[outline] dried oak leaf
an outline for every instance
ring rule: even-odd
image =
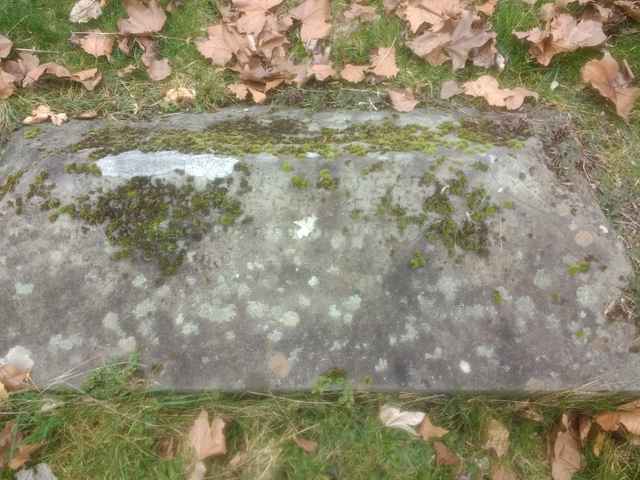
[[[414,110],[416,106],[419,102],[415,97],[414,93],[409,89],[398,90],[396,89],[388,89],[387,92],[390,98],[393,109],[399,112],[410,112]]]
[[[619,431],[620,427],[624,427],[626,431],[634,435],[640,435],[640,408],[628,411],[623,411],[619,410],[600,413],[594,419],[601,429],[607,432]]]
[[[327,37],[331,29],[330,18],[330,4],[329,0],[305,0],[299,6],[293,9],[290,13],[293,18],[300,21],[302,25],[300,32],[301,39],[305,42],[321,39]]]
[[[318,447],[318,443],[314,441],[297,436],[293,438],[297,446],[304,450],[305,452],[310,454],[316,451]]]
[[[521,107],[526,97],[538,98],[538,94],[521,87],[517,87],[513,89],[501,89],[497,80],[493,77],[489,75],[484,75],[473,81],[468,81],[463,84],[464,92],[467,95],[477,97],[483,97],[489,105],[500,107],[505,107],[509,110],[514,110]]]
[[[224,433],[225,421],[219,417],[214,418],[210,424],[208,414],[205,410],[202,410],[192,426],[188,434],[189,444],[193,451],[195,460],[200,461],[204,460],[212,456],[226,455],[226,441]]]
[[[69,16],[69,20],[73,23],[85,23],[93,19],[100,17],[102,13],[102,8],[107,5],[107,0],[77,0],[72,9]]]
[[[379,418],[386,427],[402,429],[403,430],[414,435],[417,435],[415,427],[423,422],[425,415],[423,412],[415,411],[403,411],[395,407],[387,405],[383,405],[380,410],[379,414]]]
[[[118,29],[121,34],[126,35],[147,35],[159,32],[162,30],[167,18],[164,10],[157,0],[149,0],[146,2],[142,0],[123,0],[124,6],[129,16],[128,18],[118,20]]]
[[[436,464],[439,465],[455,466],[460,464],[461,462],[460,458],[451,450],[443,443],[439,441],[435,441],[433,445],[435,449],[436,453]]]
[[[518,477],[512,469],[506,465],[502,464],[493,464],[491,467],[491,471],[490,480],[518,480]]]
[[[377,19],[378,17],[375,7],[354,2],[344,13],[345,20],[350,21],[358,20],[364,22],[371,22]]]
[[[39,60],[37,56],[27,53],[19,52],[17,60],[9,60],[4,62],[3,67],[6,73],[8,73],[16,79],[16,83],[21,83],[29,71],[33,70],[39,66]]]
[[[471,57],[477,66],[487,67],[495,64],[495,46],[493,52],[489,49],[489,60],[482,59],[479,63],[474,58],[473,51],[477,51],[487,44],[495,45],[496,33],[487,31],[484,27],[474,27],[475,17],[470,11],[464,11],[459,21],[451,35],[450,43],[445,48],[445,49],[452,61],[452,66],[454,71],[464,67],[468,59]],[[492,52],[493,58],[490,57]]]
[[[574,474],[582,469],[583,464],[582,457],[580,450],[579,438],[575,419],[564,413],[555,430],[555,434],[551,438],[551,468],[553,480],[571,480]]]
[[[8,57],[10,53],[13,46],[13,45],[12,41],[8,38],[0,34],[0,59]]]
[[[624,119],[628,120],[631,111],[637,98],[640,97],[640,88],[631,86],[634,77],[628,64],[624,62],[622,68],[618,63],[608,52],[606,52],[601,60],[592,60],[586,63],[582,68],[581,72],[582,80],[590,85],[597,90],[601,95],[609,100],[615,105],[617,114]]]
[[[420,425],[418,429],[418,434],[426,441],[436,438],[441,438],[450,431],[446,429],[433,424],[428,416],[425,416],[424,420]]]
[[[583,47],[593,47],[604,43],[607,37],[604,32],[602,23],[594,20],[585,20],[579,21],[569,14],[563,13],[553,17],[544,30],[537,28],[524,32],[512,32],[517,38],[527,40],[530,44],[529,52],[541,65],[548,66],[555,55],[566,52],[571,52]]]
[[[509,438],[510,434],[508,429],[503,424],[497,420],[491,419],[488,423],[486,430],[486,440],[484,446],[485,449],[491,451],[499,458],[503,457],[507,452],[509,448]]]
[[[237,53],[242,49],[248,47],[246,39],[234,30],[223,24],[217,24],[208,27],[208,38],[196,40],[195,44],[199,52],[206,58],[210,59],[214,65],[225,66],[233,57]]]
[[[256,35],[261,33],[266,23],[269,10],[281,4],[283,0],[232,0],[233,5],[241,12],[241,17],[236,21],[236,26],[239,32]]]
[[[54,113],[48,105],[40,105],[32,110],[32,114],[23,120],[23,124],[30,125],[44,123],[48,121],[52,123],[57,126],[60,126],[69,119],[65,113]]]
[[[486,15],[487,16],[492,16],[494,12],[497,5],[497,0],[487,0],[486,2],[482,4],[475,7],[476,11],[480,12]]]
[[[4,71],[0,68],[0,99],[6,99],[10,97],[15,91],[15,82],[18,80],[13,75]]]
[[[30,459],[32,454],[43,446],[42,442],[35,444],[27,444],[19,446],[17,450],[13,456],[8,463],[9,468],[13,470],[18,470],[24,466]]]
[[[0,365],[0,384],[2,384],[7,392],[17,391],[25,388],[29,385],[30,375],[30,369],[24,369],[10,363]]]
[[[369,67],[368,65],[358,65],[348,64],[343,67],[340,73],[341,78],[349,82],[354,83],[359,83],[365,79],[365,74]]]
[[[168,60],[159,57],[158,49],[156,41],[148,37],[137,37],[136,41],[144,51],[142,58],[142,61],[146,68],[150,79],[154,81],[160,81],[165,79],[171,75],[172,70]]]
[[[392,78],[396,76],[399,71],[396,62],[396,52],[394,47],[389,48],[378,48],[376,53],[374,55],[373,53],[370,71],[378,77],[387,78]]]
[[[242,83],[234,83],[226,86],[227,89],[232,93],[240,100],[246,100],[249,91],[246,85]]]
[[[441,29],[449,19],[456,17],[463,12],[464,4],[459,0],[421,0],[413,2],[408,2],[399,14],[409,23],[412,32],[415,33],[425,24],[431,25],[431,31],[437,31]]]
[[[96,68],[92,68],[74,73],[68,78],[71,80],[80,83],[89,91],[93,91],[102,79],[102,75]]]
[[[630,18],[636,21],[640,22],[640,2],[631,0],[618,0],[614,2],[616,6],[620,7],[621,10]]]
[[[110,60],[115,41],[114,37],[109,35],[105,35],[99,30],[93,30],[86,33],[78,34],[73,34],[70,39],[71,43],[79,46],[87,53],[97,58],[104,56]]]

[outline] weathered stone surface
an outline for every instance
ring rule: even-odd
[[[356,381],[372,380],[371,388],[429,390],[556,390],[590,383],[591,388],[640,389],[640,357],[629,351],[635,327],[605,319],[605,307],[617,299],[631,270],[622,248],[588,190],[577,180],[568,183],[547,168],[542,139],[530,132],[518,140],[504,138],[487,143],[487,132],[459,128],[455,115],[422,111],[409,114],[336,112],[315,114],[296,111],[272,113],[260,108],[203,115],[177,115],[125,128],[97,121],[16,132],[0,158],[0,185],[14,182],[0,201],[0,352],[19,344],[33,352],[35,379],[45,383],[137,349],[146,365],[159,364],[159,387],[244,389],[309,387],[320,373],[335,367],[345,368]],[[198,191],[211,194],[202,210],[177,213],[169,220],[155,214],[173,202],[170,191],[131,181],[136,173],[153,174],[165,185],[177,185],[176,195],[187,192],[181,207],[196,207]],[[159,197],[142,215],[144,228],[130,232],[138,218],[130,202],[141,202],[136,187]],[[95,160],[103,176],[68,172],[88,170]],[[116,261],[111,258],[124,249],[129,257]],[[110,224],[115,233],[112,242],[105,235]],[[350,128],[349,133],[321,130]],[[219,176],[223,184],[206,185]]]

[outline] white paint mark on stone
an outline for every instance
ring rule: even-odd
[[[294,221],[294,223],[298,228],[294,232],[294,238],[300,240],[305,238],[309,236],[314,231],[317,217],[312,215],[303,219],[298,221]]]
[[[175,324],[176,326],[180,326],[184,324],[184,316],[181,312],[175,320]]]
[[[16,282],[15,285],[15,289],[16,295],[21,296],[27,296],[32,294],[34,289],[34,285],[30,283],[26,283]]]
[[[103,175],[109,177],[132,178],[138,176],[172,176],[176,170],[182,171],[187,175],[212,180],[232,175],[234,165],[238,162],[237,158],[212,154],[186,154],[174,151],[144,152],[133,150],[115,155],[109,155],[101,159],[97,163]]]
[[[300,318],[298,314],[294,311],[286,311],[280,320],[280,323],[287,327],[295,327],[299,324],[300,320]]]
[[[137,288],[142,288],[145,286],[146,282],[146,277],[142,274],[138,274],[134,279],[132,283],[133,286]]]
[[[608,228],[606,226],[602,225],[600,225],[599,228],[600,231],[605,235],[609,233]]]
[[[317,277],[316,276],[312,276],[308,281],[308,285],[313,288],[317,286],[319,283],[319,281]]]
[[[466,374],[469,374],[471,371],[471,367],[469,363],[467,361],[461,360],[459,364],[459,367],[462,372]]]

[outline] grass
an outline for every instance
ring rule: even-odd
[[[60,479],[183,479],[184,460],[160,458],[159,443],[166,438],[181,439],[201,407],[231,420],[227,433],[230,454],[211,463],[208,478],[233,479],[455,479],[452,468],[435,466],[433,447],[400,431],[383,428],[376,418],[379,405],[388,402],[428,412],[434,422],[451,430],[444,442],[464,459],[464,472],[474,475],[487,472],[490,459],[482,447],[482,432],[488,418],[500,418],[511,431],[511,448],[507,460],[523,479],[549,479],[545,442],[551,427],[565,409],[591,413],[607,409],[625,400],[622,395],[602,396],[558,395],[528,399],[542,417],[542,422],[529,420],[521,414],[525,399],[504,399],[489,395],[473,396],[446,395],[423,398],[413,395],[388,395],[342,392],[341,396],[319,393],[276,397],[252,395],[153,393],[138,378],[135,364],[98,370],[81,391],[46,393],[31,392],[13,396],[0,413],[0,425],[14,418],[30,440],[47,442],[35,460],[49,463]],[[163,83],[151,83],[141,65],[139,49],[130,58],[115,50],[111,62],[91,57],[67,42],[72,31],[98,28],[112,33],[124,12],[119,1],[111,0],[101,18],[78,27],[66,20],[74,0],[5,0],[0,3],[0,32],[11,37],[17,48],[36,49],[42,62],[55,61],[75,70],[98,67],[105,77],[94,93],[58,80],[47,80],[0,103],[0,132],[11,132],[36,104],[45,103],[72,116],[92,109],[104,116],[143,118],[177,110],[161,100],[165,90],[183,85],[198,91],[193,111],[206,111],[237,103],[224,87],[235,80],[235,74],[211,67],[198,53],[191,40],[205,34],[205,28],[219,17],[216,0],[191,0],[170,16],[159,40],[161,54],[169,58],[175,73]],[[504,86],[524,86],[541,94],[540,102],[570,114],[586,153],[581,168],[594,188],[601,206],[626,243],[637,274],[640,270],[640,162],[640,105],[627,125],[616,117],[611,104],[580,84],[580,69],[584,62],[602,55],[596,48],[556,56],[549,67],[538,66],[529,56],[526,45],[512,36],[512,30],[526,30],[538,24],[536,8],[518,0],[502,0],[491,20],[497,35],[498,48],[508,61],[504,72],[492,71]],[[374,48],[396,46],[399,76],[379,85],[351,85],[335,80],[276,90],[270,100],[275,107],[290,105],[317,110],[331,108],[386,108],[384,89],[391,86],[416,88],[423,103],[449,109],[468,104],[487,110],[481,101],[458,98],[444,104],[437,99],[441,82],[447,79],[467,80],[486,72],[471,66],[453,73],[448,65],[433,67],[418,58],[404,44],[407,30],[398,18],[382,14],[382,0],[371,0],[382,15],[374,23],[337,28],[332,40],[331,56],[338,69],[346,63],[367,64]],[[586,447],[586,467],[574,480],[615,480],[640,478],[640,450],[618,436],[610,436],[599,458]],[[640,30],[631,24],[612,36],[606,46],[616,58],[625,58],[636,73],[640,75]],[[320,444],[317,454],[307,455],[291,441],[299,432]],[[295,30],[290,35],[294,59],[308,56]],[[629,283],[628,302],[640,304],[640,276]],[[331,2],[336,26],[348,2]],[[125,79],[116,72],[132,63],[141,67]],[[244,454],[237,468],[229,467],[229,460],[238,453]],[[54,401],[61,405],[45,412],[41,407]],[[0,472],[1,480],[12,478],[10,471]],[[630,313],[638,320],[637,309]]]
[[[491,396],[436,395],[425,397],[409,394],[374,394],[352,389],[347,379],[331,383],[335,388],[329,394],[325,388],[310,394],[275,395],[200,393],[185,394],[149,391],[140,375],[139,365],[133,361],[97,369],[80,390],[45,393],[27,392],[12,396],[0,415],[0,429],[5,421],[14,420],[29,442],[46,442],[33,461],[48,463],[60,479],[182,479],[187,461],[182,443],[191,424],[201,408],[226,419],[227,455],[210,461],[208,478],[225,479],[430,479],[446,480],[456,478],[457,469],[435,465],[433,446],[402,431],[384,427],[376,416],[381,405],[391,403],[403,408],[427,412],[434,424],[451,430],[442,440],[464,461],[461,470],[474,479],[488,471],[492,456],[483,448],[487,423],[491,417],[500,421],[510,430],[510,448],[504,460],[523,478],[534,480],[550,478],[545,445],[550,429],[564,411],[571,410],[591,414],[612,408],[629,398],[622,395],[604,396],[555,395],[530,399],[502,399]],[[599,458],[590,453],[590,443],[585,447],[586,467],[575,479],[636,479],[640,473],[640,449],[613,435]],[[297,435],[318,442],[318,451],[311,455],[304,453],[292,440]],[[163,458],[161,444],[173,440],[178,454],[173,458]],[[540,417],[533,421],[522,413],[533,408]],[[13,478],[6,469],[0,476],[4,480]],[[229,461],[238,455],[235,465]]]

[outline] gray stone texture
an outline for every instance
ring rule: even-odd
[[[86,162],[90,152],[68,150],[90,130],[104,126],[103,121],[71,122],[63,127],[43,126],[40,136],[27,140],[21,130],[15,133],[0,155],[0,183],[19,168],[28,169],[15,190],[0,201],[0,355],[17,345],[29,349],[35,362],[34,377],[39,383],[74,382],[91,367],[138,350],[145,365],[158,366],[157,387],[181,389],[297,389],[310,387],[320,374],[332,368],[344,368],[355,382],[371,381],[368,388],[428,391],[525,390],[551,391],[586,386],[590,389],[640,390],[640,355],[629,352],[636,328],[630,324],[605,318],[605,308],[619,298],[632,272],[622,245],[579,176],[568,178],[550,170],[548,140],[536,126],[521,148],[501,146],[465,151],[442,147],[436,152],[371,152],[365,157],[344,153],[331,161],[309,152],[303,159],[289,158],[295,172],[282,171],[283,158],[265,152],[236,157],[250,166],[249,191],[242,195],[244,214],[254,221],[215,228],[199,242],[191,243],[184,263],[173,276],[161,278],[156,264],[135,258],[116,261],[102,225],[92,226],[63,214],[52,224],[36,202],[26,201],[20,216],[8,202],[25,193],[39,171],[46,170],[55,187],[51,193],[65,202],[91,190],[113,188],[126,182],[125,176],[96,176],[64,174],[64,164]],[[435,173],[445,186],[451,177],[450,164],[464,171],[471,187],[484,186],[495,205],[510,205],[488,219],[490,248],[487,257],[464,251],[450,256],[440,242],[425,239],[424,228],[411,223],[403,230],[393,218],[379,214],[378,207],[385,193],[411,213],[419,214],[431,187],[419,184],[423,173],[442,155],[447,162]],[[418,124],[434,127],[445,121],[458,121],[464,115],[424,111],[398,115],[390,113],[281,111],[234,109],[213,114],[180,114],[136,124],[157,131],[171,127],[197,131],[220,121],[248,117],[267,124],[277,117],[302,121],[310,131],[392,119],[398,125]],[[316,189],[315,180],[324,167],[340,182],[335,190]],[[312,184],[305,191],[292,188],[291,176],[303,172]],[[408,265],[417,250],[428,259],[424,268],[413,269]],[[568,272],[586,258],[589,264],[588,272]],[[385,167],[365,175],[362,169],[382,161]],[[490,167],[485,172],[471,166],[479,160]],[[459,205],[455,215],[465,218],[464,205]],[[236,188],[243,172],[233,171]],[[506,122],[523,121],[521,117],[509,117]]]

